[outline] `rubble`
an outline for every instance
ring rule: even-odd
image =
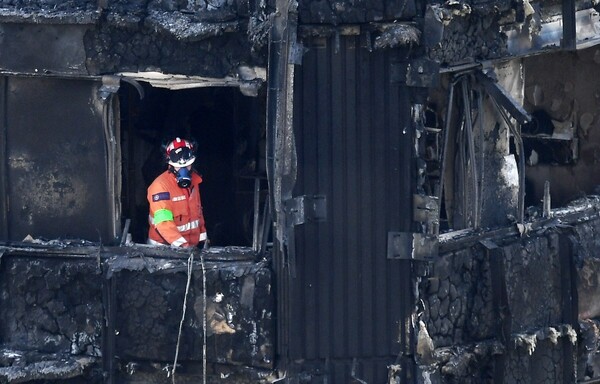
[[[17,383],[30,382],[33,380],[47,380],[68,379],[80,376],[94,364],[98,360],[90,357],[80,357],[78,358],[68,357],[57,360],[48,360],[27,364],[20,366],[0,367],[0,383]]]

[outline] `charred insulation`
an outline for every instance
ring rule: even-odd
[[[427,31],[438,36],[428,43],[428,57],[442,64],[450,64],[454,65],[477,62],[483,60],[490,60],[504,57],[508,54],[507,41],[506,35],[500,32],[499,17],[497,13],[486,14],[473,12],[464,8],[462,11],[457,11],[458,15],[454,15],[452,11],[432,10],[433,15],[428,18],[432,23],[425,28],[430,28],[436,32]],[[440,16],[438,12],[448,12],[447,16]],[[444,21],[442,17],[450,17]]]

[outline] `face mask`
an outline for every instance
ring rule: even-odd
[[[177,183],[179,187],[184,188],[188,188],[191,184],[191,172],[186,168],[188,167],[184,167],[179,169],[179,171],[176,171],[175,174],[177,179]]]

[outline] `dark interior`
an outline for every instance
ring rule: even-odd
[[[132,220],[129,231],[135,243],[145,243],[147,238],[148,220],[148,204],[146,200],[146,189],[156,176],[166,169],[161,147],[164,143],[178,136],[196,141],[197,145],[195,168],[202,176],[201,195],[209,240],[213,246],[252,246],[255,180],[259,179],[261,207],[267,190],[264,155],[264,126],[264,95],[253,97],[244,96],[237,87],[208,87],[179,90],[160,89],[143,82],[144,95],[142,99],[136,89],[129,85],[124,85],[119,92],[121,128],[123,186],[122,190],[123,218]]]

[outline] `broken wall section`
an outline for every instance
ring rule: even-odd
[[[43,254],[29,255],[27,251],[2,257],[0,268],[0,382],[15,382],[19,380],[76,378],[77,382],[103,382],[103,376],[118,378],[119,382],[166,380],[178,352],[178,374],[182,380],[202,377],[205,362],[207,377],[231,377],[240,382],[260,382],[271,373],[274,357],[274,303],[270,270],[264,261],[254,262],[250,250],[214,249],[205,263],[197,254],[188,287],[188,262],[185,257],[173,258],[153,257],[138,251],[117,251],[118,255],[103,253],[97,250],[87,255],[57,257]],[[184,298],[186,298],[186,311],[182,321]]]
[[[559,230],[533,234],[521,238],[511,235],[509,231],[493,240],[483,240],[467,246],[458,246],[456,250],[442,253],[432,266],[430,275],[419,286],[424,306],[417,346],[419,368],[438,378],[440,383],[479,383],[500,378],[508,384],[530,380],[534,382],[552,382],[573,381],[578,377],[583,377],[583,372],[574,372],[575,361],[585,361],[585,357],[575,355],[578,339],[577,331],[576,305],[571,295],[576,279],[569,266],[570,250],[572,243],[566,233]]]

